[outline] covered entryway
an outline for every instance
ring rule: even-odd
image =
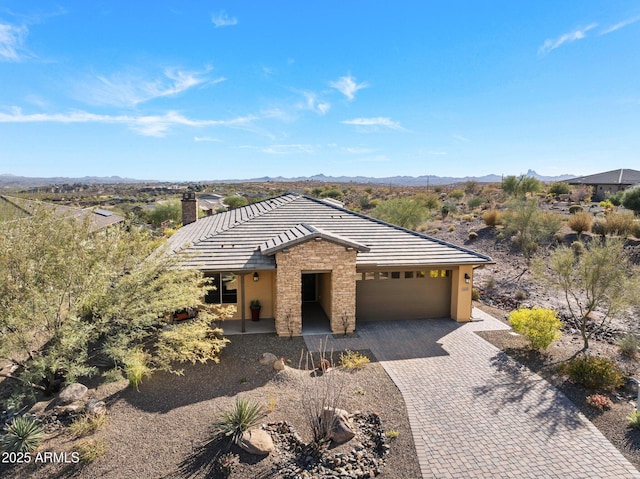
[[[359,274],[356,286],[356,317],[358,321],[435,318],[445,318],[451,316],[451,300],[452,282],[450,270],[433,270],[419,271],[379,271],[363,272]]]
[[[301,283],[302,307],[302,334],[324,334],[331,333],[331,324],[330,320],[331,308],[331,272],[325,272],[321,273],[316,272],[312,273],[302,273]]]

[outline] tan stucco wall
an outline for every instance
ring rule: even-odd
[[[318,301],[327,316],[330,317],[332,309],[331,281],[331,273],[322,273],[317,275],[318,297]]]
[[[239,299],[238,309],[241,310],[241,301],[244,301],[245,309],[245,317],[248,319],[252,318],[249,306],[252,300],[259,300],[261,304],[260,318],[272,318],[274,314],[273,297],[274,273],[270,271],[258,271],[259,279],[256,283],[253,280],[253,272],[245,276],[245,297],[241,299],[241,293]]]
[[[473,269],[472,265],[462,265],[452,271],[451,313],[451,318],[459,322],[471,321],[472,303]],[[465,273],[471,278],[469,283],[465,283]]]
[[[355,291],[356,269],[356,252],[326,240],[312,240],[276,253],[277,272],[275,286],[277,297],[275,313],[275,325],[278,335],[301,335],[302,324],[301,277],[303,272],[307,273],[316,272],[331,272],[331,304],[329,317],[332,329],[335,333],[344,331],[341,318],[344,317],[348,323],[347,330],[351,333],[355,328]]]

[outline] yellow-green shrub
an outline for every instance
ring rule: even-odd
[[[566,374],[575,382],[583,385],[588,389],[597,390],[612,391],[621,386],[623,382],[622,373],[617,367],[613,361],[605,357],[591,356],[587,355],[575,358],[560,366],[558,370],[561,374]]]
[[[486,225],[493,227],[502,223],[502,213],[497,210],[488,210],[483,213],[482,219]]]
[[[370,362],[370,359],[365,355],[356,351],[346,350],[345,352],[340,354],[340,363],[344,369],[351,370],[360,369]]]
[[[511,312],[508,319],[512,325],[514,331],[528,338],[532,348],[537,350],[546,349],[555,340],[559,339],[561,336],[560,328],[562,327],[562,322],[558,317],[556,311],[546,308],[532,307],[534,308],[523,308]]]
[[[590,231],[592,224],[593,220],[593,216],[588,212],[581,211],[569,217],[568,222],[568,226],[575,232],[579,235],[583,234],[582,233]]]

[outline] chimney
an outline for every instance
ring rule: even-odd
[[[195,193],[196,192],[188,191],[183,193],[182,200],[181,199],[182,207],[182,225],[185,226],[196,221],[198,217],[197,201]]]

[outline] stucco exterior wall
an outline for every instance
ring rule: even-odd
[[[275,325],[278,335],[300,335],[302,330],[302,297],[301,288],[302,272],[309,273],[315,272],[331,273],[330,283],[331,307],[328,313],[333,333],[344,332],[343,320],[347,322],[347,332],[355,331],[356,251],[326,240],[321,239],[306,242],[276,253],[277,274],[275,288],[277,296],[275,314]]]
[[[463,265],[453,269],[452,274],[451,307],[451,318],[459,322],[466,322],[471,320],[472,306],[473,267],[470,265]],[[470,282],[466,284],[465,273],[469,276]]]

